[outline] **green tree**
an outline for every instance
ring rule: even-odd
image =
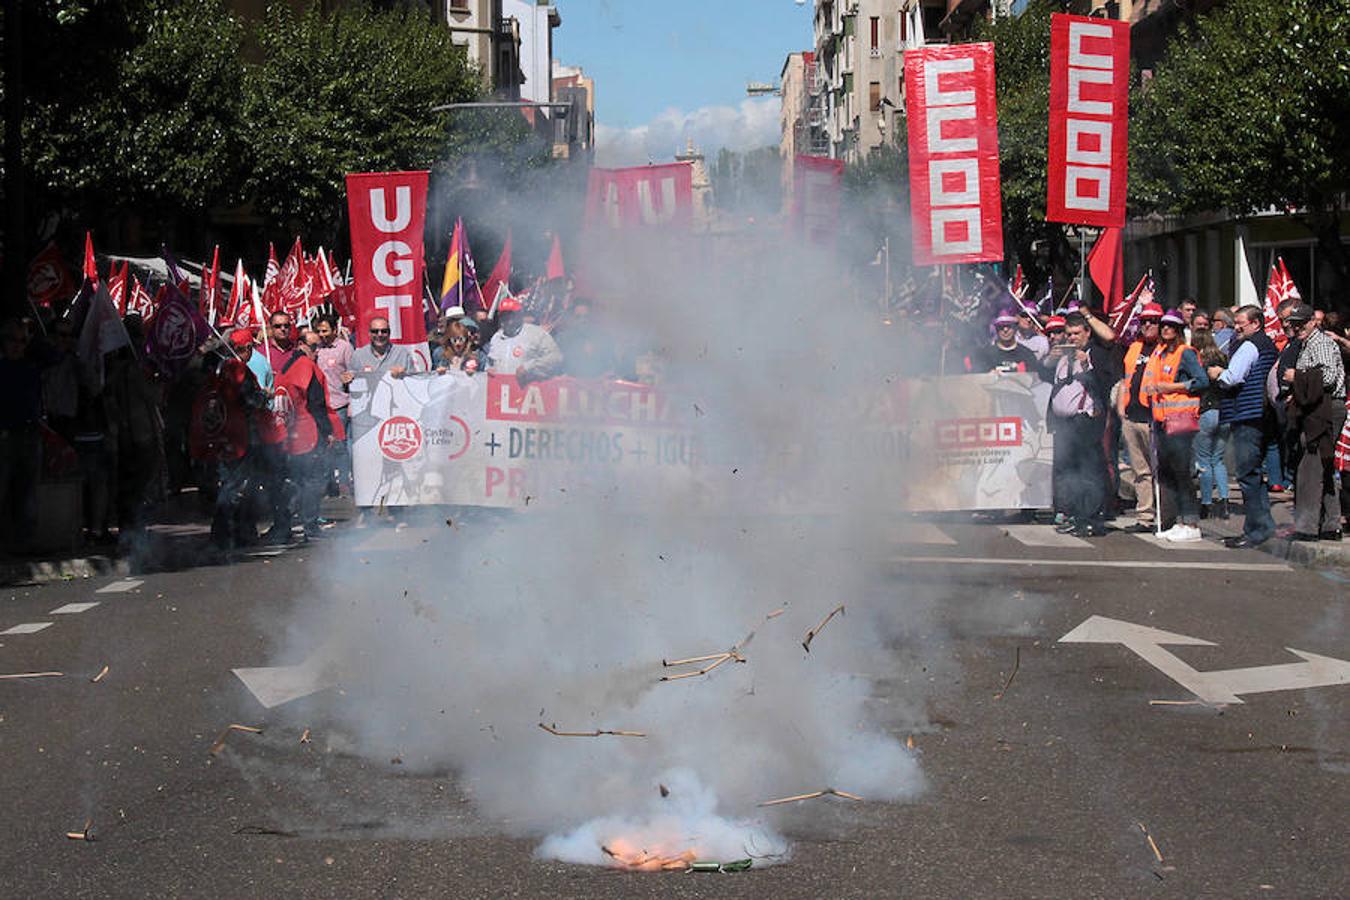
[[[445,28],[428,27],[426,14],[407,7],[381,11],[359,3],[324,13],[317,4],[297,15],[288,4],[273,4],[256,32],[261,61],[249,67],[244,86],[244,118],[250,126],[252,168],[246,191],[270,225],[336,236],[346,194],[343,176],[354,171],[421,169],[445,170],[469,157],[477,158],[476,178],[515,178],[542,165],[549,154],[518,113],[437,109],[446,105],[481,99],[482,80]]]
[[[187,3],[168,0],[87,0],[86,4],[35,3],[26,11],[24,152],[30,175],[30,207],[39,210],[75,209],[87,221],[98,221],[117,208],[134,208],[150,219],[181,213],[201,215],[210,206],[227,201],[236,193],[245,165],[238,113],[241,96],[239,57],[244,28],[220,0]]]
[[[1345,197],[1350,188],[1350,0],[1230,0],[1178,34],[1150,80],[1137,88],[1131,138],[1132,211],[1159,211],[1185,214],[1222,209],[1241,216],[1269,208],[1293,209],[1317,240],[1322,280],[1336,300],[1344,304],[1350,281],[1350,256],[1340,239]]]

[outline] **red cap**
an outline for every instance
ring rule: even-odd
[[[1160,305],[1153,303],[1147,303],[1141,309],[1139,315],[1139,319],[1160,319],[1164,312]]]
[[[520,301],[514,296],[507,295],[499,301],[497,311],[499,314],[509,312],[519,312],[523,309]]]
[[[253,333],[247,328],[236,328],[230,332],[228,338],[231,345],[236,348],[251,346],[254,341]]]
[[[1062,330],[1066,328],[1066,321],[1064,317],[1056,315],[1051,315],[1045,321],[1044,326],[1047,331],[1057,329]]]

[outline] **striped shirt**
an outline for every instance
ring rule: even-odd
[[[1298,371],[1305,371],[1321,365],[1324,389],[1335,399],[1343,401],[1346,397],[1345,370],[1339,347],[1330,337],[1320,330],[1315,330],[1304,343],[1297,360],[1296,367]]]

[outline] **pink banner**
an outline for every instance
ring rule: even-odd
[[[692,167],[688,162],[617,169],[592,168],[589,175],[585,219],[587,228],[671,227],[688,230],[691,226],[693,218]]]
[[[430,368],[423,311],[424,232],[428,178],[428,171],[348,174],[347,183],[352,254],[353,283],[356,291],[359,324],[356,336],[358,344],[368,343],[368,322],[377,317],[389,319],[392,343],[408,346],[421,367]]]
[[[987,42],[924,48],[904,52],[914,264],[934,265],[1002,260],[1003,248],[993,45]]]
[[[794,158],[793,181],[793,228],[809,242],[824,246],[833,243],[838,233],[838,220],[844,164],[843,160],[799,155]]]
[[[1127,131],[1130,23],[1055,13],[1051,25],[1051,49],[1047,221],[1117,228],[1125,224],[1128,157]]]

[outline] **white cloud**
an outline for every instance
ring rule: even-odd
[[[706,106],[687,112],[673,108],[660,113],[648,123],[630,128],[616,128],[596,123],[596,165],[611,167],[670,161],[676,152],[682,152],[690,139],[705,155],[712,157],[723,147],[737,151],[745,151],[779,143],[780,132],[779,119],[780,104],[776,98],[746,98],[737,106]]]

